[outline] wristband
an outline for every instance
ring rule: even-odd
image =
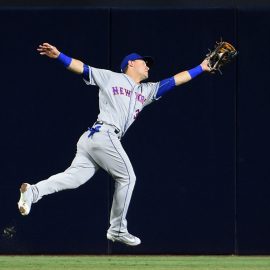
[[[60,63],[64,65],[65,68],[66,66],[66,68],[71,64],[72,58],[69,58],[71,57],[64,55],[66,54],[60,53],[57,59],[58,59]]]
[[[203,72],[203,70],[201,66],[202,65],[198,65],[198,66],[192,69],[188,70],[189,73],[192,79],[194,78]]]
[[[84,63],[83,70],[83,74],[82,74],[84,79],[88,81],[89,79],[89,66],[85,64]]]

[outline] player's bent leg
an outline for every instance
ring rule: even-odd
[[[72,166],[62,173],[57,174],[52,176],[46,180],[41,181],[34,185],[30,185],[26,183],[23,183],[20,189],[20,199],[18,205],[19,210],[22,215],[28,215],[30,211],[32,203],[35,203],[40,200],[43,196],[47,195],[64,190],[69,189],[74,189],[85,183],[87,181],[94,175],[98,168],[97,166],[86,167],[82,164],[75,167]]]
[[[33,186],[34,193],[34,203],[41,199],[43,196],[47,195],[64,190],[77,188],[89,180],[95,173],[98,169],[98,166],[89,158],[79,153],[77,153],[76,157],[69,168],[63,172],[52,176],[46,180],[41,181]]]
[[[69,189],[74,189],[78,187],[88,181],[95,173],[99,167],[88,154],[83,148],[82,136],[78,143],[77,153],[70,167],[65,171],[52,176],[46,180],[41,181],[34,185],[30,185],[25,183],[21,185],[20,193],[21,195],[18,204],[19,209],[22,215],[26,215],[29,214],[31,208],[31,204],[36,202],[40,200],[43,196],[47,195],[64,190]],[[24,187],[28,187],[25,190]],[[31,190],[31,196],[29,195]]]

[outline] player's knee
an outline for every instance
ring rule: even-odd
[[[119,178],[116,178],[116,181],[122,185],[124,186],[125,185],[129,185],[130,187],[134,187],[134,186],[136,182],[136,175],[133,173],[129,173],[125,175],[121,175],[123,176]]]
[[[64,177],[66,186],[67,185],[70,186],[69,188],[75,189],[79,187],[89,180],[92,176],[92,174],[87,170],[81,170],[78,168],[70,168],[65,171],[65,177]]]
[[[134,186],[136,182],[136,175],[133,173],[134,174],[130,175],[130,185],[133,185]]]

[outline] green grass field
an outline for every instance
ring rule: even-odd
[[[0,269],[21,270],[29,270],[33,269],[38,270],[40,269],[45,270],[83,270],[87,269],[96,270],[128,270],[132,269],[145,270],[163,270],[167,269],[172,270],[230,270],[270,270],[270,256],[0,256]]]

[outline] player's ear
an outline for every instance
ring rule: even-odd
[[[133,61],[131,60],[128,61],[128,66],[132,66],[131,67],[133,66]]]

